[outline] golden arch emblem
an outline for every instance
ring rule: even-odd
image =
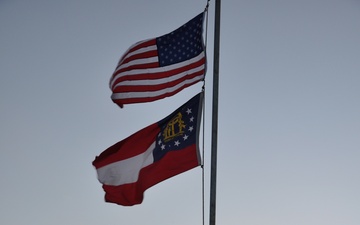
[[[166,126],[163,132],[164,140],[166,142],[178,136],[183,135],[184,131],[185,126],[186,127],[185,123],[182,119],[182,115],[180,112],[176,114],[176,116],[171,119]]]

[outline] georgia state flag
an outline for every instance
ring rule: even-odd
[[[93,162],[93,164],[97,171],[99,181],[103,184],[103,188],[105,192],[105,201],[126,206],[130,206],[142,203],[144,191],[154,185],[166,179],[189,170],[201,164],[198,145],[199,129],[201,118],[203,93],[199,93],[167,117],[137,132],[125,139],[113,145],[100,154]]]

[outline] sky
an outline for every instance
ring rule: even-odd
[[[172,97],[150,103],[126,105],[122,110],[111,101],[108,82],[119,58],[128,47],[138,41],[163,35],[181,26],[204,9],[206,1],[125,0],[121,1],[70,0],[58,1],[32,0],[0,0],[0,185],[0,224],[13,225],[77,225],[202,224],[202,172],[199,167],[169,179],[147,190],[142,204],[130,208],[104,202],[104,194],[91,161],[108,147],[146,126],[162,119],[201,90],[202,83],[190,87]],[[360,0],[230,0],[222,2],[221,13],[220,73],[219,96],[217,188],[216,224],[277,225],[360,225],[360,87]],[[208,29],[204,34],[207,41],[208,70],[206,75],[204,152],[205,169],[205,224],[208,224],[209,202],[213,53],[214,1],[210,1]]]

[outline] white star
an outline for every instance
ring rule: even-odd
[[[188,130],[191,132],[194,128],[192,127],[194,126],[190,126]]]
[[[158,142],[158,144],[159,146],[162,142],[160,139]]]
[[[190,118],[190,122],[193,122],[194,121],[194,117],[193,116]]]
[[[161,145],[161,149],[164,150],[165,150],[165,145],[163,145],[165,144]]]
[[[190,113],[192,113],[192,111],[189,107],[186,112],[189,116]]]
[[[179,146],[180,144],[180,143],[177,139],[174,143],[175,146]]]
[[[188,139],[188,135],[184,135],[183,137],[184,141]]]

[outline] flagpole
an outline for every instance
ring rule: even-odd
[[[219,81],[219,66],[220,44],[220,26],[221,4],[221,0],[215,0],[215,18],[214,41],[214,52],[213,75],[213,96],[212,117],[212,121],[211,156],[211,160],[210,195],[210,216],[209,225],[215,225],[216,219],[216,187],[217,165],[217,147],[218,125],[218,103]]]

